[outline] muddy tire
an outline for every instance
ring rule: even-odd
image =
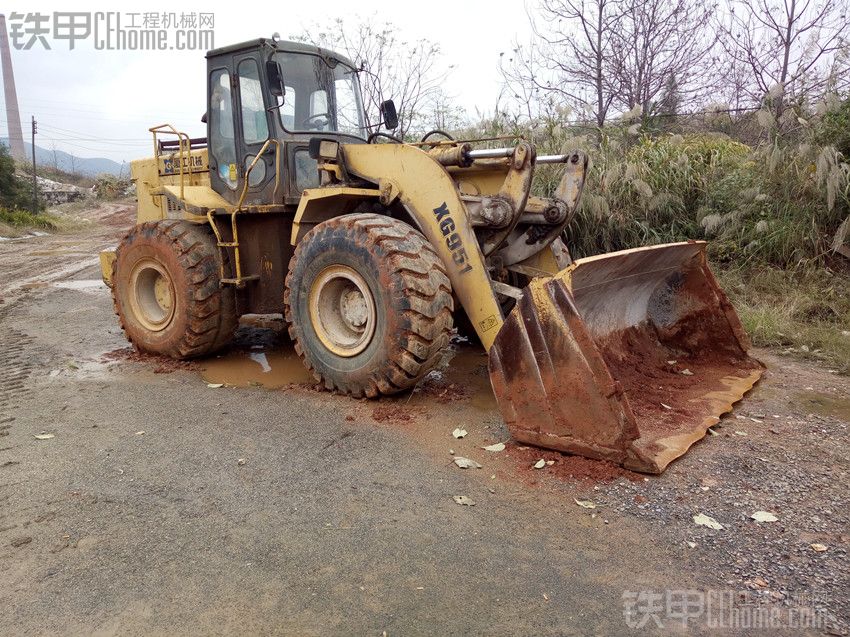
[[[183,221],[167,220],[140,224],[131,229],[118,247],[113,268],[113,297],[115,310],[127,338],[141,351],[182,359],[202,356],[220,349],[230,341],[238,323],[233,289],[220,287],[220,254],[209,228]]]
[[[317,379],[327,388],[360,397],[393,394],[411,387],[439,363],[450,338],[453,302],[450,283],[439,257],[422,234],[404,222],[377,214],[350,214],[321,223],[308,233],[298,245],[290,262],[285,291],[285,315],[296,351]]]

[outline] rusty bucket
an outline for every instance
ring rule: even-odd
[[[501,328],[490,351],[490,378],[500,409],[513,437],[519,441],[588,457],[613,461],[638,472],[659,473],[704,435],[759,379],[765,367],[746,353],[750,343],[735,312],[707,265],[704,242],[686,242],[634,249],[581,259],[553,277],[534,279]]]

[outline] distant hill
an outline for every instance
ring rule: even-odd
[[[87,176],[96,176],[103,173],[117,175],[122,171],[122,164],[113,160],[105,158],[81,158],[57,149],[54,156],[54,150],[46,149],[36,145],[36,164],[53,167],[54,166],[60,170],[71,173],[76,173]],[[27,157],[31,157],[31,144],[24,142]],[[9,146],[8,138],[4,137],[0,140],[4,145]],[[126,177],[129,167],[125,165],[123,169]]]

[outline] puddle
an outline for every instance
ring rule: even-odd
[[[315,380],[288,344],[276,349],[256,344],[249,350],[232,351],[220,357],[205,360],[200,362],[203,381],[239,387],[259,386],[271,389],[276,389],[292,385],[313,385]],[[472,347],[462,347],[453,356],[446,370],[438,375],[431,384],[426,381],[413,395],[403,393],[396,397],[412,405],[427,406],[435,401],[462,403],[482,412],[498,412],[497,406],[490,384],[487,368],[487,356],[483,351]]]
[[[92,280],[75,280],[59,281],[51,283],[52,287],[75,290],[85,291],[89,291],[101,289],[105,290],[108,288],[101,279],[96,279]]]
[[[220,383],[237,387],[260,386],[270,389],[276,389],[295,384],[313,384],[315,380],[305,367],[298,356],[290,348],[281,350],[247,351],[234,351],[217,358],[202,361],[201,377],[208,383]]]
[[[43,236],[47,236],[49,233],[42,232],[38,231],[34,231],[28,234],[18,237],[0,237],[0,241],[17,241],[35,238]]]
[[[846,422],[850,423],[850,398],[844,398],[816,392],[806,392],[798,394],[798,398],[802,407],[807,410],[822,416],[826,416],[838,418]]]

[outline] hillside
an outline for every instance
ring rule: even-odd
[[[90,158],[79,157],[60,150],[45,149],[36,144],[36,163],[40,166],[55,167],[64,172],[75,173],[86,176],[95,176],[104,173],[118,175],[122,169],[122,164],[107,158]],[[31,144],[25,142],[24,146],[28,157],[32,156]],[[0,142],[8,147],[8,138],[2,137]],[[126,165],[124,171],[129,170]]]

